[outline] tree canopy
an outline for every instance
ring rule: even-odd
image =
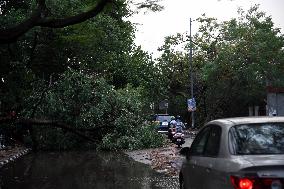
[[[266,88],[268,85],[277,86],[283,85],[284,71],[283,66],[284,54],[283,50],[284,44],[284,38],[279,29],[274,27],[271,17],[267,16],[259,10],[259,6],[255,5],[247,11],[239,9],[239,17],[227,21],[221,22],[214,18],[209,18],[204,15],[198,19],[196,25],[200,26],[198,31],[193,38],[193,45],[194,53],[193,58],[194,86],[194,90],[198,105],[197,115],[199,115],[199,121],[203,122],[215,118],[248,115],[248,106],[259,105],[265,105],[266,93]],[[164,76],[164,81],[169,88],[167,95],[174,100],[176,99],[176,93],[185,94],[181,99],[185,107],[186,97],[189,98],[189,69],[188,64],[189,36],[185,34],[178,34],[175,36],[170,36],[165,39],[165,45],[161,47],[163,53],[159,61],[161,71]],[[182,44],[185,44],[182,51],[180,49]]]

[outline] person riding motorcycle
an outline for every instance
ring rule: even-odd
[[[168,133],[168,137],[171,141],[173,137],[173,132],[175,132],[176,125],[177,123],[174,116],[172,116],[171,119],[169,126]]]
[[[184,124],[181,120],[181,117],[178,115],[176,118],[176,132],[183,132],[183,129],[185,129],[185,125]]]
[[[174,116],[171,117],[170,126],[172,126],[176,125],[177,122],[176,121]]]
[[[176,127],[174,135],[173,133],[173,137],[172,141],[179,146],[177,147],[180,148],[183,143],[184,145],[185,141],[183,131],[184,128],[185,130],[185,126],[184,124],[181,120],[180,116],[177,116],[176,119]]]

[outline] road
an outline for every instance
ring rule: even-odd
[[[185,138],[185,144],[183,144],[183,147],[190,147],[192,143],[193,139],[189,138]]]
[[[159,173],[153,170],[150,166],[131,160],[129,157],[122,153],[85,152],[81,151],[76,152],[46,152],[32,153],[21,158],[2,167],[0,173],[0,189],[23,189],[21,188],[36,189],[40,188],[49,189],[109,189],[114,188],[119,189],[123,189],[127,188],[132,189],[178,189],[178,183],[176,178]]]
[[[136,152],[136,161],[133,160],[124,154],[118,153],[86,152],[50,152],[32,153],[20,158],[15,161],[3,166],[0,172],[0,188],[11,189],[15,189],[28,188],[32,189],[36,188],[55,189],[91,189],[95,188],[106,189],[113,188],[122,189],[127,188],[140,189],[178,189],[179,187],[177,174],[179,166],[183,159],[179,155],[179,149],[173,144],[164,148],[152,149]],[[192,140],[187,137],[186,142],[183,146],[190,146]],[[137,162],[138,160],[143,163]]]

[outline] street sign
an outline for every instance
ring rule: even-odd
[[[160,110],[164,110],[167,109],[169,104],[168,105],[168,100],[164,100],[159,103],[159,108]]]
[[[195,98],[191,98],[193,99],[188,99],[187,101],[188,111],[191,112],[196,111],[196,103]]]

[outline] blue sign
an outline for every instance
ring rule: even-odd
[[[196,103],[195,98],[191,98],[193,99],[188,99],[187,101],[188,111],[190,111],[191,112],[196,110]]]

